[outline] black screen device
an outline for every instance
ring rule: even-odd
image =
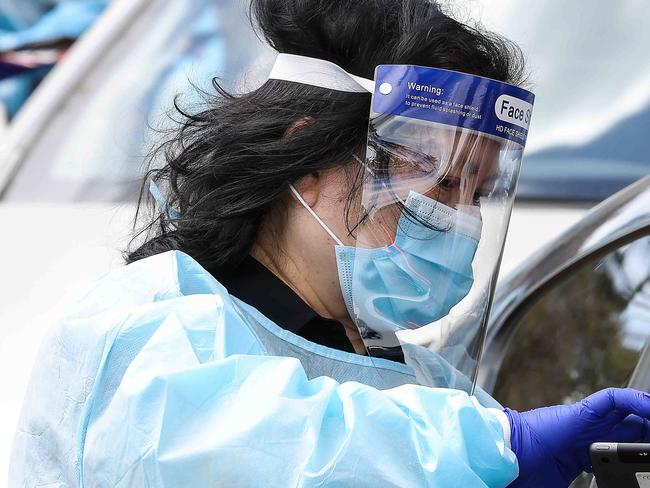
[[[590,454],[594,473],[598,488],[650,488],[650,443],[621,443],[597,442],[590,445]]]

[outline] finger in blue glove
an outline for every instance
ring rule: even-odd
[[[519,477],[509,486],[518,487],[565,488],[583,471],[592,471],[588,448],[592,442],[619,442],[650,441],[650,394],[632,389],[609,388],[595,393],[575,404],[546,407],[520,413],[508,408],[504,410],[509,420],[511,428],[511,447],[517,457],[519,465]]]

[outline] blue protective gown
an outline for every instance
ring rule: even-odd
[[[131,264],[99,280],[54,320],[34,369],[13,448],[9,486],[90,487],[311,486],[377,486],[504,487],[517,477],[517,461],[508,444],[499,410],[488,409],[462,391],[413,385],[413,372],[403,364],[351,354],[314,344],[277,326],[253,308],[235,298],[192,258],[180,252],[168,252]]]

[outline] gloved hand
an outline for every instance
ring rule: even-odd
[[[504,410],[510,422],[511,430],[511,447],[519,462],[519,476],[509,487],[544,487],[561,488],[566,487],[583,471],[591,471],[589,447],[592,442],[621,442],[650,441],[649,419],[650,415],[650,395],[633,389],[608,388],[595,393],[575,404],[541,408],[521,413],[507,408]]]

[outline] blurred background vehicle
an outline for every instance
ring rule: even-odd
[[[212,93],[211,78],[218,75],[227,89],[245,92],[264,81],[274,55],[254,34],[246,17],[246,0],[199,0],[170,2],[161,0],[113,0],[80,40],[65,50],[66,54],[21,107],[5,113],[14,116],[6,129],[0,128],[0,213],[5,229],[0,249],[5,257],[0,298],[0,383],[4,393],[0,400],[0,472],[5,472],[13,432],[26,382],[47,322],[41,316],[81,282],[95,278],[122,263],[121,251],[128,244],[144,159],[159,135],[148,128],[166,129],[175,94],[184,107],[202,103],[196,87]],[[526,52],[537,98],[527,153],[502,264],[502,276],[581,218],[590,206],[650,172],[648,126],[650,107],[650,61],[645,54],[650,46],[650,30],[628,28],[637,18],[650,17],[650,4],[629,0],[600,5],[589,12],[584,5],[551,0],[534,4],[505,0],[474,0],[458,11],[458,18],[476,18],[519,43]],[[21,5],[22,0],[0,0],[0,14],[7,5]],[[61,2],[32,1],[36,4],[54,6]]]
[[[0,100],[2,125],[6,125],[12,117],[16,114],[30,94],[56,63],[61,60],[72,43],[101,15],[109,0],[0,0]]]

